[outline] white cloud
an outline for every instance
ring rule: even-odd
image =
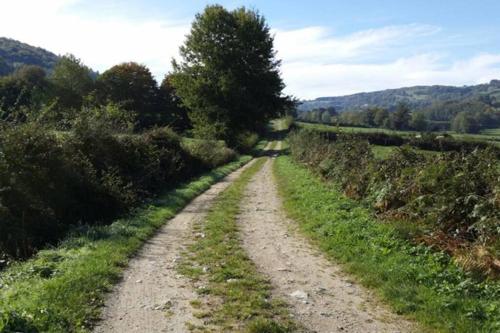
[[[302,98],[313,98],[323,96],[333,96],[407,86],[441,84],[458,85],[483,83],[500,76],[500,54],[480,54],[468,59],[452,62],[442,54],[432,53],[414,54],[395,56],[402,52],[412,50],[411,46],[440,32],[440,28],[426,25],[410,24],[412,25],[393,26],[357,32],[346,36],[332,36],[325,27],[310,27],[302,29],[286,31],[275,30],[275,39],[279,57],[283,58],[282,73],[287,86],[286,92]],[[382,62],[381,58],[390,58]]]
[[[481,83],[500,76],[500,54],[478,54],[471,58],[453,62],[442,53],[436,53],[433,47],[423,52],[417,47],[424,45],[441,32],[440,27],[418,24],[408,24],[361,31],[346,35],[337,35],[320,26],[313,26],[292,30],[275,30],[275,43],[279,58],[283,59],[282,73],[287,87],[286,92],[301,98],[338,95],[421,84],[448,84],[457,85]],[[178,49],[188,32],[192,17],[180,20],[134,19],[121,15],[92,16],[79,14],[72,6],[76,4],[83,4],[83,0],[0,0],[0,35],[14,38],[33,45],[40,46],[59,54],[72,53],[79,57],[88,65],[101,72],[118,63],[126,61],[135,61],[146,64],[159,81],[171,68],[170,59],[178,55]]]
[[[315,98],[321,96],[334,96],[350,94],[365,91],[372,91],[418,85],[452,85],[477,84],[487,82],[492,79],[500,78],[500,55],[488,54],[482,54],[463,61],[458,61],[448,65],[443,64],[440,57],[430,54],[416,56],[398,59],[394,61],[380,64],[322,64],[306,62],[296,62],[283,65],[284,78],[288,85],[286,91],[302,98]]]
[[[80,0],[18,0],[14,1],[3,1],[0,5],[0,31],[2,35],[20,40],[33,45],[40,46],[59,54],[71,53],[82,59],[85,63],[93,68],[102,72],[113,65],[127,61],[135,61],[146,64],[159,80],[171,67],[170,62],[172,58],[178,54],[178,49],[189,29],[189,22],[150,20],[131,20],[121,17],[97,18],[79,16],[71,11],[71,6]]]
[[[275,30],[275,45],[278,51],[278,56],[282,57],[286,62],[297,61],[302,61],[329,62],[343,60],[351,60],[355,57],[370,55],[384,51],[387,47],[396,45],[410,38],[421,37],[431,35],[437,33],[440,29],[437,27],[426,25],[411,24],[400,26],[389,26],[377,29],[373,29],[361,31],[345,36],[336,37],[331,35],[327,28],[319,26],[308,27],[300,29],[284,31],[285,30]]]

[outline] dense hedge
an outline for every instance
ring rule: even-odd
[[[357,140],[364,140],[374,145],[391,146],[398,146],[409,145],[416,148],[427,150],[446,152],[472,152],[477,149],[489,149],[496,154],[497,157],[500,157],[500,147],[497,147],[487,142],[482,141],[458,140],[448,135],[442,135],[430,133],[418,134],[405,136],[380,132],[368,133],[361,132],[357,133],[350,133],[349,136]],[[339,135],[345,135],[347,134],[337,133],[333,131],[326,131],[315,129],[314,130],[330,141],[335,141]],[[295,130],[301,128],[294,125]]]
[[[291,154],[295,160],[306,164],[326,179],[337,183],[348,196],[367,200],[380,214],[409,223],[416,222],[425,224],[426,237],[443,238],[448,245],[454,242],[490,245],[493,252],[497,251],[500,232],[500,171],[498,167],[498,160],[491,149],[482,150],[478,149],[470,153],[458,153],[435,155],[420,154],[406,145],[398,149],[386,159],[381,161],[374,158],[369,142],[355,137],[339,135],[335,141],[331,141],[315,131],[303,130],[293,132],[289,138]],[[500,267],[489,267],[496,270]]]
[[[235,157],[235,153],[227,148],[214,145],[203,154],[191,152],[182,146],[180,137],[168,128],[154,129],[139,135],[115,135],[104,125],[82,121],[72,131],[62,136],[40,125],[31,123],[3,128],[0,132],[0,253],[19,258],[27,257],[46,244],[55,242],[74,225],[104,223],[127,211],[145,199],[175,184],[216,166],[227,162]]]

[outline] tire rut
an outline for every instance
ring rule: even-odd
[[[272,164],[275,159],[270,158],[248,186],[240,210],[239,221],[243,246],[256,265],[259,271],[269,278],[274,286],[276,295],[289,303],[293,317],[311,332],[405,332],[412,331],[413,324],[387,310],[372,293],[349,280],[336,265],[329,261],[294,229],[295,224],[284,216],[272,172]]]
[[[193,309],[189,301],[199,298],[189,279],[179,274],[176,269],[180,256],[192,238],[192,228],[194,224],[203,220],[218,195],[230,185],[252,162],[251,162],[229,175],[196,198],[172,219],[159,229],[156,235],[147,241],[135,257],[131,259],[121,281],[113,289],[107,300],[101,316],[102,319],[93,331],[97,333],[112,332],[188,332],[187,324],[203,325],[201,321],[193,315]]]

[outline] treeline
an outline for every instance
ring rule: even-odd
[[[441,249],[455,254],[468,268],[495,274],[500,273],[500,268],[497,264],[500,215],[500,204],[498,194],[500,174],[497,157],[489,150],[476,150],[469,154],[457,153],[428,156],[406,147],[398,149],[383,161],[374,158],[370,144],[366,141],[347,135],[338,136],[334,141],[326,139],[318,131],[300,130],[291,134],[289,138],[291,154],[296,161],[304,163],[327,180],[336,183],[349,197],[365,200],[370,203],[378,214],[400,224],[400,229],[414,240],[428,243]]]
[[[440,135],[437,133],[425,133],[414,135],[402,135],[379,132],[360,132],[351,134],[354,139],[367,141],[370,145],[387,146],[402,146],[407,145],[419,149],[431,151],[445,152],[471,153],[477,149],[488,149],[500,159],[500,148],[486,141],[481,141],[457,139],[447,134]],[[338,137],[343,135],[342,131],[337,131],[314,129],[313,130],[327,140],[332,141],[336,141]],[[292,127],[294,130],[302,128],[295,123]]]
[[[298,119],[303,121],[345,126],[354,126],[374,128],[383,128],[395,130],[433,131],[443,131],[452,130],[459,133],[477,133],[484,129],[500,127],[500,111],[479,100],[472,100],[468,101],[450,101],[443,103],[437,103],[427,108],[412,111],[407,104],[401,103],[392,111],[377,107],[364,109],[357,111],[348,111],[337,113],[333,107],[314,109],[310,111],[299,112]]]
[[[187,111],[181,106],[167,75],[159,86],[147,67],[133,62],[120,64],[113,67],[96,77],[93,71],[73,55],[66,55],[61,58],[49,76],[42,68],[33,65],[23,66],[10,75],[0,78],[0,117],[4,122],[17,123],[33,121],[50,125],[59,130],[71,129],[71,125],[80,113],[91,112],[88,110],[113,105],[116,115],[128,120],[135,131],[158,126],[170,126],[181,131],[189,127]]]
[[[283,85],[269,27],[262,16],[254,11],[241,8],[230,11],[215,4],[197,16],[181,50],[181,60],[173,63],[173,70],[158,84],[146,66],[132,62],[119,64],[98,75],[73,55],[62,56],[49,75],[43,68],[31,65],[18,68],[13,74],[0,78],[0,256],[27,257],[47,243],[55,243],[69,230],[81,224],[105,223],[161,191],[204,171],[227,162],[236,156],[236,151],[247,152],[257,143],[259,133],[264,131],[269,120],[294,107],[294,101],[282,93]]]

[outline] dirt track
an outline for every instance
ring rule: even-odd
[[[178,274],[175,268],[181,253],[192,237],[192,227],[197,221],[202,221],[213,203],[215,198],[251,164],[250,163],[231,174],[194,200],[187,206],[174,218],[161,228],[157,234],[147,242],[137,255],[132,259],[124,273],[123,280],[115,286],[114,291],[110,294],[103,311],[102,320],[96,328],[94,332],[141,332],[145,333],[154,332],[188,332],[186,323],[201,325],[200,320],[194,317],[190,301],[197,299],[197,295],[188,279]]]
[[[244,248],[257,266],[258,270],[270,279],[275,289],[276,296],[288,302],[297,321],[301,323],[311,332],[407,332],[411,330],[412,325],[393,314],[379,304],[371,293],[353,283],[343,275],[339,268],[330,262],[293,229],[295,224],[284,216],[272,173],[273,159],[269,159],[261,171],[254,176],[247,189],[241,208],[239,220]]]
[[[262,274],[269,278],[275,288],[274,295],[291,305],[291,312],[297,322],[301,324],[310,332],[408,332],[412,330],[412,324],[391,313],[368,291],[349,280],[335,264],[328,260],[295,230],[295,223],[285,217],[272,173],[273,158],[269,158],[263,168],[256,174],[247,187],[238,218],[243,246]],[[110,295],[103,312],[102,321],[94,332],[188,332],[188,323],[203,327],[203,322],[195,317],[190,302],[199,299],[192,283],[176,271],[176,264],[187,245],[196,238],[193,234],[193,224],[202,222],[217,195],[241,174],[243,167],[212,187],[192,202],[148,241],[136,257],[131,260],[122,280]]]

